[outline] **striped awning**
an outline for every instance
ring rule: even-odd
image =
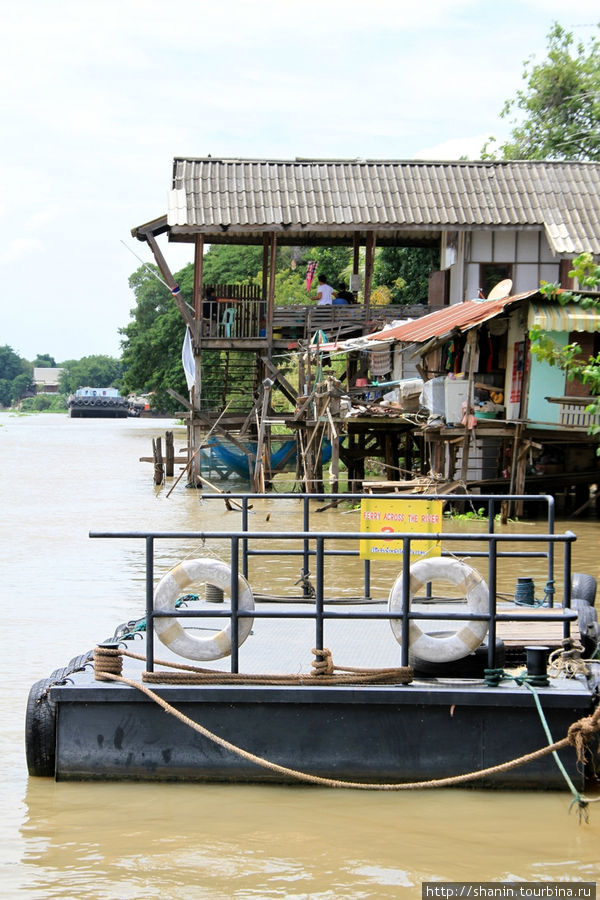
[[[565,332],[593,332],[600,331],[600,312],[594,309],[584,309],[578,304],[543,306],[531,303],[529,307],[528,320],[528,328],[538,328],[546,331]]]

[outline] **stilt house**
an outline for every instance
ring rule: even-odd
[[[432,442],[409,416],[376,413],[371,405],[365,416],[349,416],[347,407],[331,399],[365,387],[361,368],[348,366],[346,385],[326,387],[327,375],[315,382],[309,369],[301,372],[299,388],[293,388],[276,366],[276,352],[299,340],[301,348],[323,332],[328,342],[376,333],[386,324],[436,310],[451,317],[447,332],[431,335],[438,353],[443,338],[472,331],[470,325],[452,324],[452,317],[473,298],[487,297],[493,284],[511,280],[510,300],[497,315],[488,317],[487,335],[504,328],[505,350],[491,361],[493,371],[466,373],[466,384],[477,382],[504,389],[506,417],[515,426],[508,439],[518,434],[517,457],[523,457],[520,426],[534,413],[541,428],[583,427],[582,420],[565,422],[581,401],[570,402],[567,387],[553,383],[546,401],[535,389],[537,364],[528,365],[526,328],[546,314],[533,295],[542,280],[569,285],[567,274],[573,257],[586,250],[600,257],[600,163],[549,162],[433,162],[373,160],[245,160],[175,158],[166,215],[132,230],[135,237],[148,243],[188,327],[193,375],[189,399],[179,398],[188,410],[190,482],[197,481],[199,461],[193,454],[207,430],[220,418],[217,428],[250,457],[250,471],[261,475],[261,461],[240,438],[251,426],[261,448],[269,440],[273,391],[282,391],[295,410],[286,419],[297,431],[306,487],[320,485],[320,471],[314,429],[327,430],[333,449],[332,467],[338,467],[337,453],[348,468],[351,483],[361,486],[365,456],[381,456],[390,478],[398,479],[415,466],[449,475],[451,464],[442,460],[438,447],[431,457]],[[277,246],[283,244],[306,247],[345,244],[353,248],[352,288],[362,291],[363,304],[351,307],[275,306],[275,265]],[[441,268],[430,275],[429,291],[419,308],[370,307],[374,254],[379,246],[434,246],[440,248]],[[222,286],[208,293],[203,277],[203,250],[209,243],[257,244],[263,247],[262,285],[256,290]],[[242,362],[253,374],[254,392],[231,400],[232,390],[223,390],[220,401],[207,397],[203,386],[210,380],[202,365],[208,351],[218,351],[223,379]],[[182,300],[158,240],[162,234],[170,241],[193,243],[195,251],[193,305]],[[426,362],[425,379],[461,373],[429,368],[428,354],[418,353]],[[581,330],[564,317],[556,330],[562,335]],[[475,455],[458,458],[465,480]],[[411,372],[393,373],[394,360],[387,381],[403,380]],[[517,392],[514,370],[528,376]],[[209,305],[222,302],[216,324]],[[418,342],[402,334],[393,343]],[[594,345],[592,326],[582,331]],[[525,294],[531,295],[525,306],[518,298]]]

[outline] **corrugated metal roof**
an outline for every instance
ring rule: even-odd
[[[455,330],[466,331],[502,313],[506,307],[523,300],[537,293],[537,291],[531,291],[495,300],[469,300],[441,309],[408,323],[369,335],[370,340],[387,341],[391,339],[408,343],[419,343],[448,334]]]
[[[432,233],[437,230],[501,226],[506,227],[543,227],[555,254],[574,254],[587,250],[600,255],[600,163],[584,162],[510,161],[453,162],[316,160],[279,161],[175,158],[168,204],[168,223],[174,234],[201,232],[208,235],[241,232],[252,235],[270,229],[293,235],[317,231],[372,230],[383,237],[392,231],[415,230]]]
[[[528,315],[528,328],[536,327],[546,331],[568,332],[572,331],[585,332],[593,332],[600,331],[600,313],[592,309],[585,309],[575,304],[568,304],[564,306],[541,306],[532,303],[529,308]]]

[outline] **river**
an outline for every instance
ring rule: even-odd
[[[169,900],[284,898],[319,900],[420,897],[423,881],[597,880],[600,873],[600,805],[592,805],[589,823],[579,823],[568,792],[501,792],[452,790],[389,794],[329,790],[303,786],[152,784],[77,784],[27,777],[24,748],[24,716],[29,686],[112,632],[117,624],[143,613],[144,545],[88,538],[89,530],[220,529],[239,523],[239,512],[226,512],[221,502],[207,502],[181,482],[171,493],[152,484],[152,465],[138,460],[151,454],[151,439],[174,425],[168,420],[71,420],[63,415],[25,416],[0,412],[0,458],[2,465],[2,679],[0,683],[0,759],[3,800],[0,822],[0,874],[3,898],[108,900],[159,897]],[[558,523],[579,535],[573,551],[573,569],[599,576],[600,530],[596,519]],[[323,530],[358,530],[357,516],[329,510],[318,523]],[[288,526],[299,513],[296,502],[290,500],[285,513]],[[185,443],[185,429],[176,426],[176,449]]]

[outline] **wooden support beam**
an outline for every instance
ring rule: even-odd
[[[267,302],[267,322],[272,324],[273,320],[276,267],[277,239],[275,231],[270,236],[269,271],[269,280]],[[269,345],[272,348],[273,331],[272,327],[268,329]]]
[[[182,298],[175,280],[170,270],[154,236],[151,232],[146,232],[145,235],[160,271],[169,287],[173,296],[180,313],[185,322],[190,328],[193,336],[196,332],[196,325],[192,309]]]
[[[273,383],[271,379],[265,379],[262,385],[262,406],[258,432],[257,446],[255,463],[253,481],[253,487],[255,492],[265,493],[265,468],[263,456],[265,449],[265,441],[267,425],[267,418],[268,410],[271,394],[271,390]]]
[[[210,419],[202,414],[198,411],[193,409],[192,405],[181,396],[178,392],[171,388],[167,388],[167,392],[185,406],[189,410],[193,413],[193,417],[199,421],[204,427],[209,428],[217,432],[227,439],[248,456],[251,460],[255,459],[255,454],[233,435],[217,423],[211,424]]]
[[[471,430],[468,426],[472,400],[475,368],[477,336],[478,336],[478,329],[472,329],[469,333],[467,339],[467,345],[469,349],[469,364],[465,420],[464,424],[465,428],[462,452],[461,469],[461,481],[466,482],[467,478],[469,455],[469,446],[471,435]]]
[[[203,281],[203,267],[204,235],[197,235],[195,241],[194,272],[193,295],[194,316],[196,321],[199,326],[201,325],[202,313]],[[198,327],[198,333],[196,336],[196,343],[198,343],[201,336],[201,327]]]
[[[269,374],[273,376],[279,384],[281,390],[285,397],[294,405],[297,403],[297,393],[285,377],[273,363],[266,357],[261,356],[261,360]]]
[[[366,240],[365,267],[364,302],[365,315],[367,315],[370,308],[370,297],[374,265],[374,261],[376,242],[374,232],[368,232]]]
[[[167,477],[172,477],[174,474],[174,460],[175,456],[174,451],[174,436],[172,431],[167,431],[165,437],[165,457],[166,461],[165,466],[165,473]]]

